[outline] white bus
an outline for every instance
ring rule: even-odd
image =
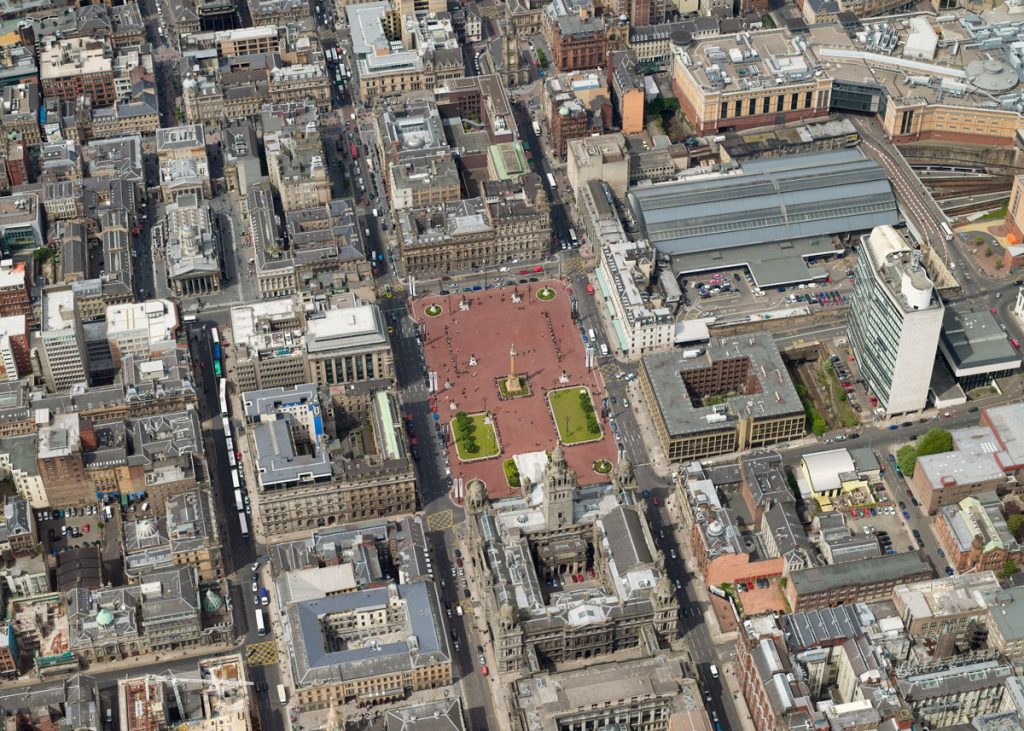
[[[227,383],[226,379],[221,379],[219,383],[219,400],[221,412],[221,416],[226,418],[228,415],[228,408],[226,391],[227,387]]]
[[[588,333],[589,339],[591,343],[596,343],[596,338],[594,330],[592,328],[588,329]]]
[[[952,241],[953,237],[953,232],[949,225],[945,222],[940,222],[940,228],[942,232],[945,237],[946,241]]]
[[[246,517],[244,512],[238,515],[240,524],[241,534],[243,538],[247,538],[250,536]]]
[[[551,173],[547,173],[547,179],[550,190],[553,192],[556,190],[556,183],[554,178]]]
[[[285,686],[282,684],[277,684],[277,692],[278,700],[281,705],[287,705],[287,696]]]
[[[535,136],[540,136],[541,132],[539,124],[536,120],[532,120],[532,128]]]
[[[578,238],[574,228],[569,228],[569,232],[568,230],[570,241],[573,247],[578,246]]]
[[[256,623],[257,631],[259,636],[266,636],[266,628],[264,620],[263,610],[258,606],[255,610]]]
[[[198,319],[196,315],[186,315],[183,319],[184,324],[188,325],[196,323]]]
[[[234,495],[235,499],[236,509],[239,513],[244,513],[244,502],[242,494],[240,489],[234,489]]]
[[[231,471],[232,485],[235,490],[240,490],[240,485],[239,474],[237,469],[232,469]]]

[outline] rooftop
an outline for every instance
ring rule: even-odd
[[[745,417],[756,419],[777,417],[802,412],[803,408],[771,333],[753,333],[749,335],[718,338],[710,342],[704,355],[686,358],[687,352],[678,350],[645,355],[641,360],[651,382],[658,408],[671,436],[682,435],[733,427],[738,418]],[[720,394],[702,393],[689,387],[687,380],[691,373],[697,377],[719,364],[737,360],[746,363],[746,367],[736,374],[735,383],[722,384],[721,392],[726,395],[715,405],[704,405],[703,400]]]
[[[308,318],[305,338],[307,351],[312,355],[342,350],[351,351],[361,351],[376,350],[389,347],[385,323],[378,307],[373,304],[358,304],[351,307],[335,308],[315,313]]]
[[[983,571],[976,573],[969,573],[929,580],[898,586],[893,590],[896,603],[904,608],[905,621],[913,620],[918,621],[968,613],[978,613],[983,611],[987,604],[987,598],[1001,589],[993,571]]]
[[[688,679],[681,663],[664,656],[629,662],[604,664],[550,675],[539,675],[514,682],[513,692],[516,706],[525,722],[525,731],[552,731],[560,727],[559,720],[578,712],[590,710],[603,705],[613,707],[641,698],[649,703],[657,699],[673,701],[673,728],[704,730],[706,721],[700,722],[704,714],[699,691],[694,681]],[[694,712],[694,718],[684,721],[683,716]]]
[[[912,249],[892,226],[881,226],[874,229],[869,235],[862,238],[862,256],[866,256],[875,275],[881,282],[889,300],[905,313],[939,308],[943,305],[925,268],[921,262],[922,252]]]
[[[693,175],[688,180],[637,187],[630,190],[628,200],[642,232],[661,254],[673,256],[698,255],[707,260],[707,268],[716,265],[712,257],[729,256],[729,249],[745,250],[769,244],[785,249],[800,241],[865,230],[899,221],[895,198],[883,168],[854,148],[831,151],[745,161],[739,171]],[[790,265],[802,265],[800,251],[786,259]],[[769,247],[776,259],[787,253]],[[759,251],[756,258],[767,256]]]
[[[687,47],[676,49],[677,58],[687,71],[707,94],[722,90],[770,89],[780,86],[812,81],[820,75],[816,58],[786,31],[764,33],[743,33],[735,35],[717,35],[704,39],[697,39]]]
[[[841,563],[799,570],[791,573],[790,581],[799,596],[852,586],[862,586],[932,572],[931,568],[917,552],[908,552],[868,559],[858,562]]]
[[[932,488],[936,490],[969,484],[1004,480],[1005,475],[994,454],[979,454],[955,450],[947,453],[928,455],[918,457],[916,471],[922,471]]]
[[[390,2],[372,2],[360,4],[350,4],[345,7],[352,39],[352,51],[358,61],[360,75],[386,74],[418,70],[422,69],[422,57],[419,51],[407,48],[400,40],[391,38],[385,29],[386,16],[396,13]]]
[[[448,636],[443,623],[440,599],[432,581],[416,582],[319,597],[290,603],[285,610],[285,629],[293,649],[291,660],[294,681],[300,688],[390,673],[408,673],[418,667],[449,662],[452,657]],[[358,632],[347,633],[342,626],[331,625],[335,615],[349,615],[353,621],[365,620]],[[369,631],[372,626],[379,628],[376,632]]]
[[[940,506],[937,520],[945,522],[959,549],[965,552],[971,549],[975,539],[979,539],[982,552],[988,552],[994,550],[1020,551],[1021,548],[1010,532],[1003,517],[1001,500],[993,491],[966,498],[956,505]]]
[[[1000,406],[990,407],[984,410],[984,419],[991,427],[993,433],[998,441],[1000,449],[998,456],[999,462],[1004,469],[1016,469],[1024,466],[1024,401]]]
[[[62,78],[68,76],[88,74],[112,73],[112,50],[106,41],[96,38],[73,37],[62,39],[47,39],[39,51],[39,61],[40,77],[43,81]]]
[[[165,128],[160,128],[156,132],[157,153],[166,153],[178,150],[188,150],[206,156],[206,144],[204,127],[200,124],[194,124]]]
[[[106,312],[107,332],[110,339],[133,334],[144,333],[144,338],[148,344],[167,341],[175,339],[178,326],[177,307],[171,300],[155,299],[139,303],[127,303],[108,306]]]

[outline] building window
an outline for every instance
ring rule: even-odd
[[[720,108],[720,117],[724,119],[728,117],[728,102],[722,102]]]

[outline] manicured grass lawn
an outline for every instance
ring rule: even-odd
[[[594,415],[594,408],[588,392],[585,407],[581,402],[580,397],[581,387],[572,387],[547,393],[549,403],[561,441],[568,445],[591,441],[600,438],[602,434],[599,425],[593,430],[590,417]]]
[[[486,413],[469,414],[469,420],[472,439],[477,446],[477,451],[471,452],[466,450],[464,436],[457,420],[452,420],[451,426],[456,445],[459,458],[465,461],[488,458],[498,455],[500,451],[495,431],[492,425],[485,423]]]

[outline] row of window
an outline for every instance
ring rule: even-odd
[[[789,95],[783,94],[774,97],[768,96],[761,98],[740,99],[733,102],[723,101],[720,106],[720,119],[737,118],[772,113],[774,106],[774,112],[778,113],[812,108],[814,92],[808,91],[803,94],[803,104],[800,103],[801,92],[795,92]]]

